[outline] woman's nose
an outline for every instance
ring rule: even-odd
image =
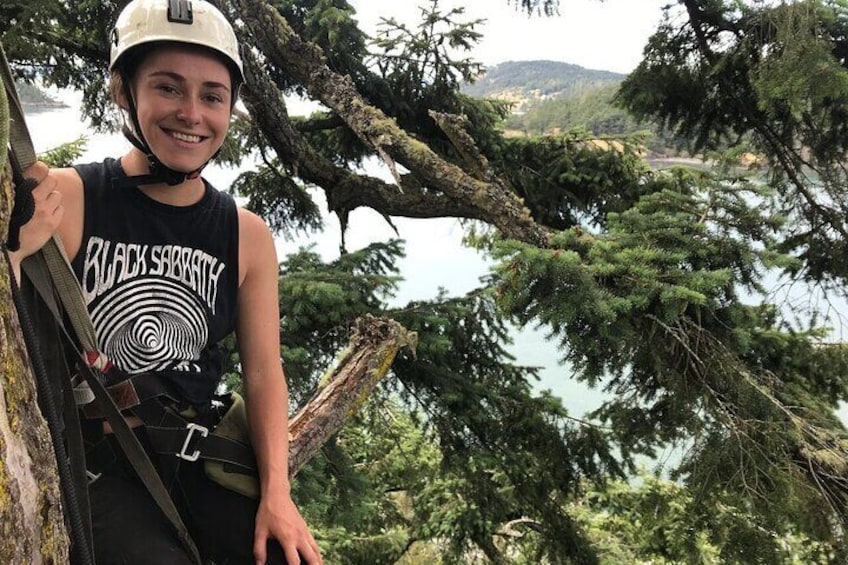
[[[177,118],[182,121],[188,124],[194,124],[199,122],[200,118],[200,107],[198,102],[193,99],[186,99],[181,102],[177,112]]]

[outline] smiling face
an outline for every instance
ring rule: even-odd
[[[183,172],[191,172],[203,166],[217,151],[224,141],[229,126],[232,95],[230,72],[225,64],[212,53],[201,48],[170,44],[155,49],[147,55],[137,69],[132,80],[132,88],[141,132],[153,153],[166,167]]]

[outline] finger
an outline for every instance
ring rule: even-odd
[[[54,208],[60,206],[62,202],[63,194],[58,190],[54,189],[48,193],[46,198],[46,202],[50,203]]]
[[[266,553],[267,549],[267,534],[256,532],[254,540],[253,552],[256,565],[265,565],[267,557]]]
[[[60,201],[53,210],[51,215],[53,216],[57,228],[60,223],[64,213],[64,206]]]
[[[288,565],[301,565],[300,555],[297,550],[293,545],[288,545],[284,547],[285,558]]]
[[[42,183],[48,175],[49,171],[49,167],[44,162],[36,161],[35,163],[23,171],[22,178],[32,178],[38,183]]]
[[[321,561],[320,551],[316,542],[315,541],[313,536],[307,534],[306,539],[307,544],[309,551],[302,557],[307,558],[307,562],[311,565],[316,564],[320,565]]]
[[[321,565],[322,561],[321,562],[320,554],[313,548],[311,544],[307,544],[306,548],[299,553],[302,559],[302,563],[305,563],[309,565]]]
[[[54,219],[61,215],[63,208],[63,196],[61,192],[57,190],[52,190],[43,198],[38,198],[36,209],[36,215],[39,215],[43,217],[50,217]]]
[[[34,198],[37,200],[42,199],[47,199],[53,192],[57,192],[58,182],[54,176],[47,176],[34,188],[32,193]]]
[[[310,538],[309,542],[315,556],[315,560],[314,563],[318,565],[323,565],[323,559],[319,548],[317,544],[313,538]]]

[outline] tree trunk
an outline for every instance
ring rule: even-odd
[[[63,520],[57,467],[46,424],[37,406],[35,381],[22,336],[21,328],[12,300],[12,282],[7,264],[4,260],[0,266],[0,438],[0,565],[23,565],[68,562],[69,544]],[[339,354],[337,363],[323,379],[319,391],[291,422],[291,443],[290,472],[293,476],[320,448],[327,439],[339,431],[345,420],[365,399],[379,380],[385,376],[398,350],[405,345],[414,348],[416,337],[394,321],[367,316],[357,321],[348,347]],[[7,164],[8,114],[4,89],[0,88],[0,178],[3,187],[0,196],[0,235],[5,240],[14,196],[10,170]]]
[[[7,263],[4,259],[0,265],[0,564],[25,565],[45,563],[66,563],[68,559],[68,540],[63,524],[57,468],[46,424],[37,408],[35,382],[26,352],[17,315],[13,307],[10,276]],[[2,188],[0,195],[0,236],[5,241],[13,198],[10,170],[6,162],[5,150],[9,131],[0,127],[0,143],[4,149],[0,166],[0,181]],[[8,113],[4,89],[0,86],[0,121],[8,125]]]

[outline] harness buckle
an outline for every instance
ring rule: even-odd
[[[188,432],[186,436],[181,450],[175,454],[178,458],[192,462],[197,460],[201,454],[199,449],[190,454],[187,452],[192,441],[194,433],[197,432],[203,437],[207,437],[209,433],[209,429],[207,427],[191,422],[186,425]]]

